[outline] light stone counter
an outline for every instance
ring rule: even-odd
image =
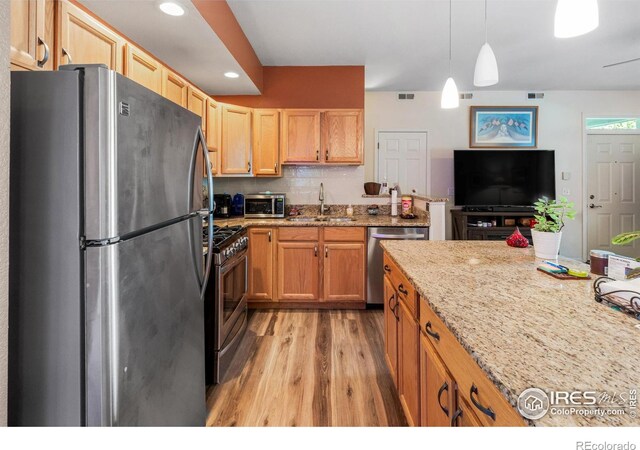
[[[594,301],[592,281],[575,280],[561,281],[535,270],[541,260],[536,260],[531,249],[512,249],[503,242],[461,241],[383,241],[382,246],[452,332],[460,343],[502,392],[512,405],[516,405],[519,394],[526,388],[536,387],[546,391],[593,391],[622,394],[628,398],[630,389],[638,390],[640,383],[640,361],[638,357],[640,338],[640,321]],[[591,416],[549,414],[531,424],[553,426],[640,425],[640,419],[627,413],[623,415]],[[588,271],[588,266],[561,258],[559,263]]]
[[[344,222],[313,221],[309,222],[302,222],[288,221],[285,219],[246,219],[241,217],[225,219],[217,218],[214,219],[214,224],[222,227],[238,225],[249,226],[268,226],[279,227],[283,226],[324,227],[328,226],[332,227],[336,226],[341,227],[345,226],[354,227],[430,227],[429,213],[427,212],[421,216],[411,220],[398,217],[392,217],[388,215],[380,215],[376,216],[368,215],[353,215],[354,221]]]

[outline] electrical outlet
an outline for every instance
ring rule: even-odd
[[[569,188],[563,188],[562,190],[562,194],[563,196],[567,196],[571,195],[571,192]]]
[[[455,190],[454,187],[449,187],[447,191],[447,195],[451,196],[455,194]]]

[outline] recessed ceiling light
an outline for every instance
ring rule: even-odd
[[[160,10],[166,14],[173,16],[181,16],[185,14],[184,8],[178,4],[173,2],[163,2],[159,4]]]
[[[239,74],[235,72],[230,72],[232,71],[224,73],[224,76],[228,78],[234,78],[232,79],[239,78]]]

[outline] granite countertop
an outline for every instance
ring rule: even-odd
[[[536,260],[531,249],[512,249],[503,242],[459,241],[383,241],[381,245],[460,342],[512,405],[516,405],[519,394],[526,388],[536,387],[546,391],[595,391],[601,393],[629,395],[630,390],[639,388],[640,360],[637,356],[640,339],[640,322],[625,314],[594,301],[592,281],[559,280],[535,270],[541,260]],[[640,425],[640,419],[629,414],[627,409],[627,414],[598,416],[548,414],[531,425],[559,426]],[[561,264],[588,271],[588,266],[575,261],[560,258]]]
[[[242,217],[232,218],[227,219],[219,218],[214,218],[214,224],[222,227],[238,225],[249,226],[270,226],[279,227],[284,226],[323,227],[327,226],[348,227],[430,227],[430,222],[429,213],[427,212],[415,219],[403,219],[399,217],[392,217],[388,215],[379,215],[377,216],[356,214],[353,217],[356,221],[344,222],[336,222],[320,221],[302,222],[288,221],[285,219],[246,219]],[[334,213],[333,216],[339,216]]]

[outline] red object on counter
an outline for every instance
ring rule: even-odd
[[[506,242],[509,246],[519,248],[526,248],[529,246],[529,242],[527,238],[522,235],[517,226],[513,234],[507,238]]]

